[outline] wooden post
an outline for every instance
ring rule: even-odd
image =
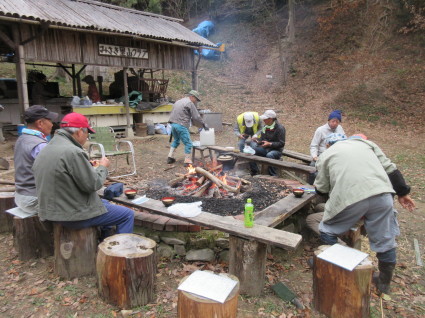
[[[130,111],[129,102],[128,85],[128,81],[127,72],[128,68],[124,66],[123,70],[124,90],[125,103],[126,115],[126,138],[130,138],[134,137],[134,133],[131,126],[130,121]]]
[[[77,230],[64,227],[58,223],[54,223],[54,249],[55,267],[54,265],[55,274],[66,279],[70,279],[83,276],[94,274],[96,267],[97,230],[96,227],[91,227]]]
[[[13,227],[14,247],[18,254],[18,258],[22,261],[26,261],[30,259],[50,256],[53,255],[53,247],[52,230],[50,224],[46,223],[41,223],[37,215],[25,218],[13,217]]]
[[[313,282],[314,306],[317,311],[329,317],[341,318],[362,317],[366,318],[370,316],[370,288],[373,269],[372,263],[368,258],[356,267],[353,271],[349,271],[343,268],[316,257],[330,245],[319,246],[319,248],[314,254]]]
[[[229,274],[224,274],[234,280],[238,281],[238,283],[229,295],[224,303],[221,303],[211,300],[183,291],[179,290],[178,295],[177,318],[184,318],[236,318],[239,292],[239,282],[236,276]],[[181,283],[188,277],[188,276],[182,279]]]
[[[0,192],[0,233],[9,232],[11,233],[13,230],[13,217],[11,214],[4,212],[7,210],[15,207],[16,206],[14,200],[14,194],[10,192]]]
[[[145,305],[155,300],[156,259],[156,244],[153,240],[134,234],[119,234],[106,238],[99,246],[96,264],[97,272],[98,289],[100,297],[109,303],[125,309],[141,306]]]
[[[231,235],[229,239],[230,254],[229,257],[229,273],[238,277],[240,282],[240,293],[252,296],[256,296],[260,295],[263,289],[265,282],[266,257],[267,245],[256,241],[250,241],[240,238]]]

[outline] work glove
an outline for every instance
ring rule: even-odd
[[[205,131],[209,131],[209,127],[205,124],[204,123],[203,127]]]

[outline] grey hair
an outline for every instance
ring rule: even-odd
[[[72,135],[77,132],[80,128],[79,128],[75,127],[62,127],[62,129],[66,131]],[[85,132],[89,131],[88,130],[87,128],[81,128]]]

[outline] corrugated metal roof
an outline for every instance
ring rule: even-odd
[[[55,25],[80,29],[104,31],[117,33],[128,34],[149,38],[170,41],[177,41],[196,46],[215,46],[215,44],[188,29],[179,23],[181,20],[164,16],[106,4],[100,2],[89,0],[0,0],[0,20],[5,18],[19,18],[22,22],[29,21],[35,21],[46,22]]]

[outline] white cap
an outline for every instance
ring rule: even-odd
[[[246,112],[244,115],[245,126],[248,127],[248,128],[253,126],[254,124],[254,114],[251,112]]]
[[[266,119],[272,119],[276,118],[276,113],[272,110],[266,110],[264,114],[259,117],[263,120]]]

